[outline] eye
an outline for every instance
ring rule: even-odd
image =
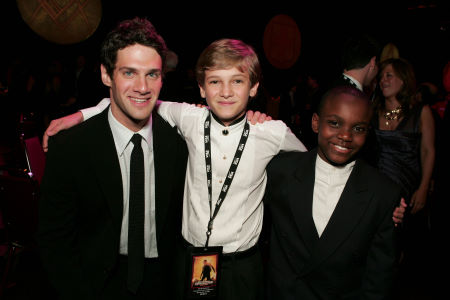
[[[209,84],[213,85],[218,84],[218,80],[212,80],[208,82],[210,83]]]
[[[123,73],[125,77],[132,77],[134,73],[131,71],[124,71]]]
[[[235,82],[233,83],[237,84],[241,84],[245,81],[241,79],[237,79],[233,81]]]
[[[338,128],[339,126],[339,125],[338,121],[334,120],[327,120],[327,124],[334,128]]]
[[[363,126],[356,126],[352,129],[356,132],[359,133],[363,133],[367,132],[368,128],[367,130],[367,127]]]
[[[153,78],[159,78],[160,76],[160,72],[156,71],[154,71],[149,73],[148,72],[148,76],[152,77]]]

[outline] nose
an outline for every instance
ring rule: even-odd
[[[228,83],[224,83],[221,88],[220,92],[220,96],[225,98],[229,98],[229,97],[233,96],[233,90],[231,86],[232,85]]]
[[[145,94],[149,92],[149,85],[145,76],[140,76],[136,78],[135,87],[134,85],[135,91],[136,91],[142,94]]]
[[[337,135],[339,139],[345,142],[349,142],[352,141],[352,132],[351,128],[341,128],[338,133],[338,135]]]

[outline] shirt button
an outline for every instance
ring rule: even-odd
[[[219,183],[222,183],[224,181],[220,180],[219,179]]]

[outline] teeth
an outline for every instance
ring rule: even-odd
[[[138,103],[143,103],[147,101],[147,99],[140,99],[131,97],[129,98]]]
[[[341,150],[348,150],[348,148],[337,145],[335,145],[335,147]]]

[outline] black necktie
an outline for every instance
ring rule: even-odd
[[[144,194],[145,196],[144,187],[144,162],[143,151],[141,145],[141,141],[142,137],[138,134],[134,134],[131,140],[134,145],[131,155],[130,164],[130,183],[129,206],[128,245],[128,275],[127,288],[135,294],[143,278],[144,262],[144,215],[145,209]]]

